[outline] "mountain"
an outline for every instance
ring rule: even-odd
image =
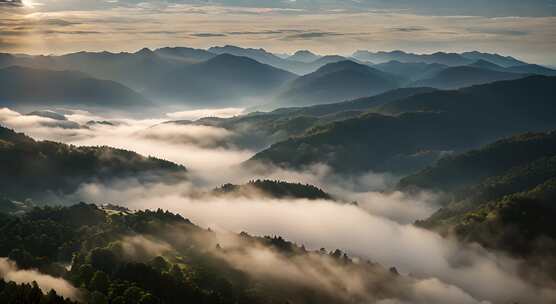
[[[262,63],[270,65],[277,67],[282,65],[285,61],[281,58],[261,48],[260,49],[248,48],[243,48],[235,46],[229,45],[221,47],[212,47],[207,50],[210,52],[218,55],[227,54],[232,55],[240,57],[247,57]]]
[[[70,194],[76,191],[81,184],[88,182],[108,182],[120,178],[137,178],[141,181],[148,181],[169,182],[183,180],[186,171],[184,167],[162,160],[150,157],[144,157],[133,152],[106,147],[79,147],[46,141],[36,141],[24,135],[5,128],[0,127],[0,159],[2,159],[2,169],[0,173],[0,194],[16,200],[24,200],[28,198],[43,201],[47,201],[60,194]]]
[[[203,118],[193,122],[189,121],[172,121],[166,123],[179,124],[193,124],[213,126],[226,129],[236,134],[233,142],[235,146],[249,149],[258,150],[264,149],[274,143],[285,140],[291,137],[299,136],[315,126],[356,117],[364,113],[375,109],[387,103],[421,93],[435,91],[430,88],[404,88],[398,89],[374,96],[344,102],[304,107],[280,108],[270,112],[256,112],[229,118],[215,118],[211,117]]]
[[[164,47],[164,48],[155,49],[154,53],[164,58],[175,60],[179,60],[183,61],[187,63],[196,63],[208,60],[216,56],[215,54],[205,50],[185,47]]]
[[[16,65],[40,69],[59,70],[70,70],[79,71],[100,79],[116,81],[141,92],[152,82],[178,67],[206,60],[216,55],[203,50],[179,47],[180,48],[162,48],[155,51],[145,48],[133,53],[123,52],[117,53],[105,52],[79,52],[56,56],[52,55],[48,56],[0,56],[0,67],[5,67]]]
[[[537,65],[533,64],[523,64],[525,65],[520,65],[509,67],[506,70],[511,72],[535,74],[549,76],[556,76],[556,70]]]
[[[361,64],[346,60],[328,64],[314,72],[300,77],[291,82],[276,98],[276,103],[282,105],[289,105],[298,106],[336,102],[351,99],[379,94],[398,87],[397,77]]]
[[[452,193],[461,198],[472,195],[464,189],[480,184],[484,180],[505,174],[512,168],[518,168],[538,160],[556,155],[556,132],[548,132],[546,133],[527,133],[505,138],[484,146],[479,149],[452,156],[445,157],[432,166],[417,173],[406,177],[400,180],[399,185],[400,189],[417,188]]]
[[[506,71],[506,68],[503,67],[499,65],[492,63],[492,62],[481,59],[480,59],[466,66],[471,67],[477,68],[490,70],[497,71]]]
[[[423,168],[447,153],[462,151],[479,146],[494,139],[521,132],[547,130],[556,127],[556,105],[552,102],[556,89],[556,77],[534,76],[523,79],[499,82],[452,91],[435,91],[419,94],[388,102],[374,110],[382,114],[370,113],[354,118],[314,127],[303,135],[274,144],[269,148],[256,154],[247,164],[258,162],[269,163],[288,168],[298,168],[317,163],[324,163],[341,172],[396,172],[400,174],[407,174]]]
[[[289,60],[308,63],[316,61],[317,60],[321,57],[307,50],[300,50],[291,56],[287,58]]]
[[[300,75],[307,74],[313,72],[322,66],[329,63],[344,60],[346,58],[335,55],[318,57],[310,61],[303,61],[291,60],[291,58],[281,58],[263,49],[244,48],[228,45],[223,47],[212,47],[207,51],[217,54],[228,54],[236,56],[247,57],[262,63]]]
[[[476,61],[480,60],[489,62],[502,67],[509,67],[526,64],[525,62],[521,61],[510,56],[504,56],[497,54],[484,53],[476,51],[468,52],[461,53],[462,56],[471,60]]]
[[[83,73],[68,71],[56,71],[36,69],[16,66],[0,69],[0,102],[1,106],[20,107],[32,105],[49,106],[77,106],[123,108],[147,106],[151,103],[137,92],[113,81],[95,79]]]
[[[551,223],[556,215],[554,204],[556,197],[556,131],[544,133],[529,133],[512,136],[472,151],[442,159],[435,165],[401,180],[400,187],[404,189],[414,188],[443,192],[451,195],[445,199],[443,207],[426,220],[418,221],[418,225],[445,233],[452,232],[462,241],[478,243],[487,248],[503,251],[528,261],[529,266],[542,270],[551,269],[556,266],[556,260],[553,255],[553,249],[556,244],[556,231]],[[554,273],[546,273],[554,279]]]
[[[399,88],[384,93],[369,97],[366,97],[335,103],[316,105],[304,107],[278,108],[268,114],[286,114],[290,116],[301,115],[322,117],[324,116],[343,112],[354,111],[368,112],[378,108],[390,102],[406,98],[415,95],[432,92],[436,90],[432,88]]]
[[[375,63],[383,63],[391,61],[396,61],[408,63],[408,62],[419,63],[419,62],[432,64],[433,63],[451,66],[457,66],[471,63],[476,60],[469,59],[459,54],[439,52],[432,54],[419,54],[407,53],[399,50],[388,52],[377,52],[375,53],[364,50],[360,50],[355,52],[352,56],[357,59],[363,61],[369,61]]]
[[[440,71],[447,68],[449,66],[435,63],[430,64],[421,62],[410,62],[390,61],[388,62],[372,65],[372,67],[377,69],[400,77],[406,79],[407,82],[412,82],[417,80],[422,79],[428,78]]]
[[[429,78],[416,81],[410,85],[412,86],[425,87],[432,87],[442,89],[455,89],[474,85],[506,80],[512,80],[528,76],[526,74],[503,72],[490,69],[481,68],[474,66],[458,66],[456,67],[452,67],[440,70]]]
[[[167,74],[155,83],[150,90],[154,95],[173,100],[187,101],[187,104],[202,105],[207,106],[207,101],[212,105],[223,104],[231,99],[246,99],[259,96],[267,96],[280,87],[287,81],[295,77],[295,75],[259,62],[249,58],[223,54],[200,63],[181,67]]]

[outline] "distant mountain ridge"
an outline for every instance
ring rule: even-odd
[[[526,64],[526,63],[509,56],[502,56],[497,54],[483,53],[477,51],[460,53],[452,53],[438,52],[430,54],[420,54],[408,53],[399,50],[387,52],[372,52],[364,50],[360,50],[355,52],[352,56],[360,60],[370,61],[376,64],[391,61],[422,63],[433,63],[442,64],[450,66],[454,66],[470,64],[478,60],[485,60],[504,67],[508,67]]]
[[[212,106],[219,103],[223,104],[231,98],[241,99],[259,96],[267,96],[287,81],[294,78],[294,74],[256,61],[247,57],[242,57],[226,54],[222,54],[200,63],[184,66],[174,70],[152,84],[151,90],[155,95],[170,99],[187,101],[191,104],[201,105],[209,101]]]
[[[286,105],[299,106],[334,102],[375,95],[398,87],[399,85],[397,77],[388,73],[383,72],[368,66],[357,63],[347,60],[326,64],[314,72],[300,77],[289,83],[283,91],[276,97],[276,101],[282,106]]]
[[[35,105],[46,106],[66,106],[70,105],[75,106],[98,107],[129,108],[148,106],[151,102],[138,93],[114,81],[95,79],[81,72],[44,70],[17,66],[0,68],[0,105],[14,107]]]

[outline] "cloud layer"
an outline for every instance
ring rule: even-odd
[[[78,290],[68,282],[63,279],[54,277],[40,273],[34,270],[19,270],[14,262],[5,258],[0,258],[0,277],[7,281],[13,281],[17,283],[31,283],[35,281],[43,292],[43,293],[47,293],[51,290],[55,290],[58,294],[75,300],[79,298]]]
[[[148,1],[138,3],[134,1],[106,1],[44,0],[34,5],[29,5],[0,13],[3,37],[0,47],[7,51],[30,53],[60,53],[87,50],[133,51],[146,47],[180,46],[207,47],[215,45],[234,44],[250,47],[262,47],[280,53],[308,49],[324,54],[338,53],[347,55],[357,49],[383,50],[402,49],[413,52],[456,51],[476,50],[502,53],[545,64],[556,64],[553,54],[555,49],[555,6],[548,1],[482,1],[469,3],[457,1],[289,1],[211,1],[210,5],[196,1]]]

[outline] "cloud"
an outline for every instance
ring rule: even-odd
[[[529,34],[529,32],[528,31],[516,30],[500,28],[470,28],[467,30],[471,33],[491,34],[491,35],[512,36],[525,36]]]
[[[5,258],[0,258],[0,277],[8,281],[13,281],[17,283],[31,283],[35,281],[43,292],[43,293],[47,293],[51,290],[55,290],[58,294],[75,300],[79,300],[79,293],[77,289],[68,282],[63,279],[53,277],[49,275],[42,274],[35,270],[19,270],[14,262]]]
[[[479,247],[462,245],[451,239],[445,239],[434,233],[408,224],[402,224],[373,213],[358,206],[341,204],[323,200],[282,200],[259,197],[218,197],[190,195],[191,187],[185,185],[171,188],[161,185],[134,187],[123,184],[116,189],[111,186],[94,184],[80,189],[79,197],[91,202],[112,200],[133,209],[160,208],[178,213],[203,227],[222,232],[237,232],[246,231],[255,235],[280,235],[287,239],[304,245],[309,249],[326,248],[330,250],[340,248],[352,256],[377,262],[386,267],[394,266],[403,273],[426,281],[415,287],[421,296],[421,304],[438,301],[437,287],[445,293],[464,299],[475,299],[496,302],[538,302],[542,299],[556,300],[556,295],[553,290],[533,287],[524,281],[517,270],[521,262],[485,250]],[[261,265],[271,263],[263,258]],[[276,266],[270,269],[284,269]]]
[[[325,166],[317,165],[302,171],[291,171],[269,167],[261,167],[254,171],[236,166],[253,155],[254,151],[239,150],[231,146],[213,147],[214,142],[230,140],[234,135],[227,130],[211,127],[161,124],[165,119],[142,119],[108,118],[81,111],[57,111],[64,114],[67,120],[83,125],[92,120],[109,120],[113,125],[97,124],[75,130],[69,130],[48,124],[53,120],[47,117],[23,115],[4,108],[0,113],[0,122],[9,124],[18,130],[52,139],[80,145],[109,145],[163,158],[185,165],[190,171],[190,181],[178,185],[144,184],[131,179],[114,181],[109,185],[99,184],[84,184],[70,199],[98,203],[112,202],[135,209],[160,208],[176,212],[204,227],[210,227],[215,231],[247,232],[257,235],[279,235],[315,250],[322,247],[330,249],[340,248],[353,256],[378,262],[387,267],[393,266],[425,283],[413,285],[420,296],[412,296],[424,303],[436,301],[439,290],[456,298],[472,300],[538,302],[543,298],[556,300],[554,291],[540,287],[536,289],[521,278],[518,269],[523,262],[475,246],[463,245],[451,239],[445,239],[432,232],[418,228],[410,224],[413,220],[426,217],[436,209],[434,204],[435,196],[427,193],[409,196],[398,192],[379,192],[396,181],[397,177],[370,173],[360,176],[339,176]],[[348,201],[356,200],[358,205],[345,204],[324,200],[281,200],[264,197],[222,197],[198,194],[204,190],[224,182],[242,183],[258,177],[314,184]],[[145,240],[131,240],[132,248]]]
[[[224,37],[228,36],[226,34],[218,33],[193,33],[195,34],[190,34],[190,36],[197,37]]]
[[[406,27],[399,27],[391,28],[390,30],[394,32],[417,32],[429,30],[425,27],[421,26],[408,26]]]
[[[306,32],[285,36],[284,39],[288,40],[305,39],[309,39],[324,38],[329,37],[340,36],[344,35],[343,33],[331,32],[326,32],[315,31],[311,32]]]
[[[121,246],[122,253],[127,257],[131,259],[138,260],[146,260],[151,259],[158,256],[161,256],[173,250],[172,246],[165,242],[158,240],[153,239],[142,235],[134,235],[125,237],[119,241],[118,245]]]
[[[0,0],[0,5],[17,6],[23,6],[23,4],[21,0]]]
[[[195,120],[206,117],[211,117],[228,118],[240,115],[244,113],[246,109],[240,108],[220,108],[218,109],[201,109],[182,111],[167,113],[166,116],[172,119],[189,120]]]

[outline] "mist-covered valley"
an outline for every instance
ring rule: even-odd
[[[46,55],[0,53],[0,303],[208,303],[354,303],[556,303],[556,231],[552,222],[556,213],[556,70],[505,55],[477,51],[416,53],[400,51],[358,51],[348,54],[318,54],[305,49],[283,55],[263,49],[226,45],[207,48],[172,47],[146,48],[131,52],[88,51]]]

